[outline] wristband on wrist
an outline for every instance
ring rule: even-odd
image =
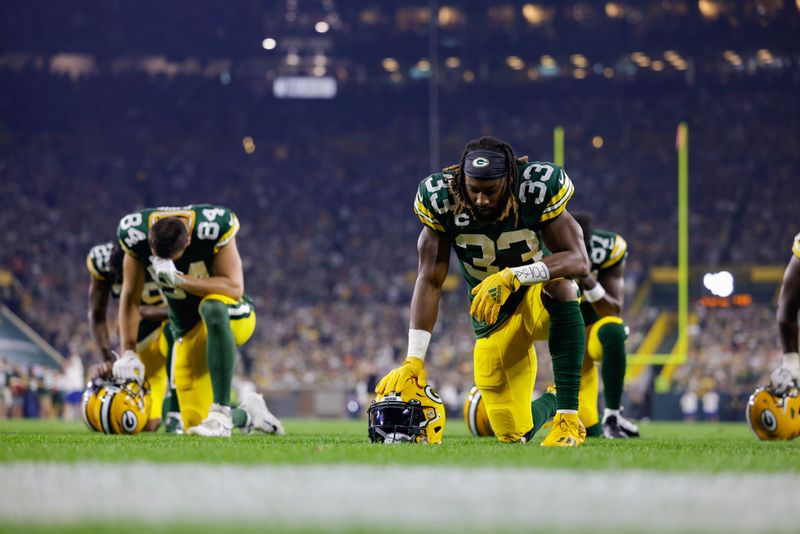
[[[800,367],[800,354],[796,353],[787,353],[783,354],[783,365],[784,367],[788,366],[793,367]]]
[[[408,349],[407,356],[410,357],[412,356],[420,359],[424,361],[431,337],[431,333],[425,330],[417,329],[409,329],[408,342]]]
[[[589,303],[594,303],[604,298],[606,291],[602,285],[599,282],[592,288],[584,291],[584,295],[586,299]]]
[[[521,285],[532,285],[549,281],[550,279],[550,273],[548,267],[543,262],[539,261],[532,264],[518,267],[511,267],[510,269],[519,281]]]

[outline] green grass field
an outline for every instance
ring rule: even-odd
[[[367,441],[365,421],[285,420],[286,437],[235,434],[232,439],[207,439],[158,433],[133,436],[109,436],[92,433],[78,422],[0,420],[0,531],[102,531],[114,519],[114,532],[139,530],[138,522],[115,521],[135,513],[125,507],[131,502],[152,501],[152,495],[165,492],[174,498],[147,515],[134,515],[157,531],[209,531],[214,530],[316,532],[393,532],[383,513],[369,504],[389,502],[383,495],[396,490],[415,512],[413,516],[436,532],[535,531],[559,532],[588,529],[600,532],[794,532],[786,511],[800,509],[800,442],[758,442],[744,424],[642,423],[643,439],[620,441],[591,439],[578,449],[556,450],[539,448],[538,444],[504,445],[491,438],[471,438],[462,420],[451,418],[441,446],[379,445]],[[551,512],[565,507],[576,512],[567,520],[555,520]],[[60,503],[41,513],[37,500]],[[626,514],[608,514],[620,504]]]
[[[134,460],[163,463],[186,462],[249,464],[281,464],[286,465],[343,463],[376,464],[531,467],[569,469],[649,469],[663,471],[738,472],[800,472],[800,462],[795,461],[800,449],[800,442],[758,442],[744,424],[719,423],[715,424],[642,423],[643,439],[620,441],[590,439],[577,450],[546,450],[533,443],[526,445],[504,445],[491,438],[475,438],[469,435],[462,420],[448,421],[444,442],[441,446],[377,445],[367,441],[365,421],[286,420],[287,435],[282,437],[235,434],[231,440],[206,440],[185,436],[174,436],[161,433],[132,436],[108,436],[89,432],[82,423],[47,421],[0,421],[0,462],[30,461],[65,462],[127,462]]]

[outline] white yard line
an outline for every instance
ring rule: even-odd
[[[237,525],[250,524],[334,527],[357,526],[390,529],[394,527],[444,531],[460,528],[489,531],[504,528],[523,531],[537,528],[608,530],[626,529],[656,531],[694,530],[728,532],[779,531],[794,532],[800,522],[800,477],[790,475],[667,473],[639,471],[591,472],[526,469],[322,465],[304,466],[247,466],[192,464],[73,464],[15,463],[0,465],[0,520],[46,522],[143,520],[149,522],[232,522]]]

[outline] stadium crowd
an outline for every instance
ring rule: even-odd
[[[93,244],[112,239],[120,216],[144,206],[209,202],[232,207],[243,223],[237,240],[245,264],[246,290],[255,300],[259,324],[255,338],[242,348],[241,371],[262,388],[290,388],[328,382],[361,389],[405,356],[409,303],[417,261],[415,242],[421,226],[410,208],[418,181],[430,173],[425,96],[414,89],[381,96],[366,91],[329,102],[282,102],[214,82],[132,78],[71,81],[40,73],[24,73],[59,96],[21,121],[8,120],[0,144],[0,224],[4,233],[0,265],[10,270],[29,294],[22,315],[62,353],[80,356],[88,366],[95,358],[86,322],[88,274],[84,257]],[[619,232],[628,240],[627,287],[631,298],[652,267],[676,263],[675,125],[683,119],[691,125],[691,261],[715,265],[727,262],[784,264],[795,228],[788,202],[775,201],[790,194],[793,169],[797,169],[800,104],[779,87],[758,92],[740,86],[687,91],[685,97],[665,99],[658,91],[637,96],[566,94],[556,102],[527,97],[522,89],[484,89],[441,103],[442,165],[456,162],[467,139],[490,133],[509,139],[520,155],[551,160],[553,127],[563,125],[566,131],[566,167],[577,189],[569,210],[592,210],[598,226]],[[770,306],[703,318],[701,334],[694,340],[691,363],[677,381],[684,389],[699,376],[713,375],[719,387],[736,393],[749,388],[774,365],[778,339]],[[428,375],[444,392],[461,393],[471,385],[471,354],[473,342],[462,281],[454,263],[433,340]],[[252,136],[254,151],[243,150],[242,137]],[[765,206],[784,206],[763,217]],[[539,382],[548,380],[545,364]]]

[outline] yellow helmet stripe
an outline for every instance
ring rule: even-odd
[[[102,429],[104,433],[109,434],[114,433],[110,423],[110,410],[113,399],[116,394],[116,391],[111,391],[106,387],[104,386],[100,411]]]

